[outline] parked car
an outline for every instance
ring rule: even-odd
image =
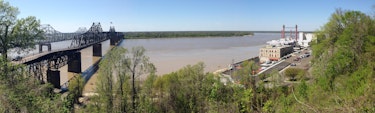
[[[297,64],[294,63],[290,64],[290,66],[297,66],[295,65]]]

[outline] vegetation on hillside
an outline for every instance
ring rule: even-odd
[[[312,46],[314,59],[313,60],[313,74],[316,78],[314,84],[307,90],[308,98],[306,98],[306,102],[314,106],[316,110],[331,112],[375,112],[375,89],[374,91],[375,82],[375,20],[368,15],[358,11],[346,11],[338,9],[335,13],[333,13],[328,23],[322,27],[318,34],[318,42]]]
[[[301,79],[300,83],[292,85],[287,89],[291,94],[278,97],[275,101],[273,108],[277,112],[375,112],[375,56],[375,20],[368,15],[365,14],[358,11],[352,11],[339,9],[334,13],[333,13],[328,23],[323,26],[322,29],[317,32],[317,41],[313,42],[312,49],[313,50],[312,71],[313,78],[311,82],[305,82],[305,79]],[[289,72],[291,79],[298,75],[297,71]]]
[[[170,31],[172,32],[125,32],[124,34],[126,39],[130,39],[155,38],[170,38],[187,37],[225,37],[238,36],[253,35],[253,32],[247,31],[174,31],[176,32]]]

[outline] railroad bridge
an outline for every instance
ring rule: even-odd
[[[82,73],[81,55],[80,50],[88,47],[93,46],[93,56],[102,57],[102,46],[101,42],[108,40],[110,40],[110,45],[116,45],[122,41],[124,34],[119,32],[116,32],[114,27],[111,25],[109,32],[104,32],[101,27],[100,23],[93,23],[89,30],[85,32],[81,33],[77,32],[64,34],[57,32],[48,25],[45,30],[45,34],[46,40],[38,40],[39,50],[39,54],[37,54],[25,57],[20,61],[15,61],[12,63],[21,64],[25,64],[28,70],[30,75],[44,82],[48,82],[53,84],[57,88],[61,88],[60,81],[60,72],[59,68],[68,65],[68,72],[76,73],[78,74]],[[71,40],[71,44],[67,48],[59,50],[52,51],[51,44],[53,42],[63,41],[66,40]],[[42,46],[48,46],[48,51],[44,52]]]

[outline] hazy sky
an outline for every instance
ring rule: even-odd
[[[291,26],[299,25],[299,30],[306,31],[312,31],[317,29],[325,23],[333,12],[338,8],[353,10],[358,10],[369,14],[374,11],[371,6],[375,5],[375,0],[283,0],[5,0],[13,6],[18,7],[20,12],[19,17],[34,16],[41,20],[41,24],[50,24],[57,30],[63,32],[74,32],[80,27],[84,27],[89,28],[93,22],[100,22],[104,31],[108,31],[111,21],[118,31],[201,31],[224,30],[259,31],[263,30],[270,31],[278,31],[282,29],[282,25]]]

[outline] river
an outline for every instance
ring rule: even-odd
[[[268,41],[280,38],[280,33],[255,33],[254,36],[234,37],[207,37],[185,38],[168,38],[146,39],[126,39],[119,45],[129,50],[135,46],[143,46],[147,50],[146,54],[150,59],[151,62],[156,66],[157,70],[156,74],[161,75],[176,71],[181,68],[187,65],[193,65],[199,62],[204,62],[206,72],[212,72],[219,69],[226,67],[233,62],[237,62],[257,56],[258,56],[259,52],[259,48],[265,45],[267,41]]]

